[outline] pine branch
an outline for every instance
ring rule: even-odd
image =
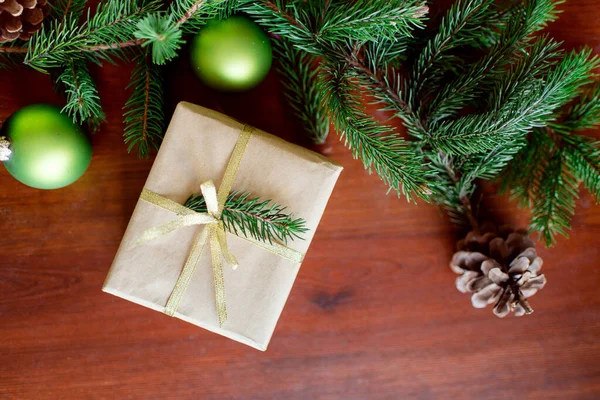
[[[132,73],[128,88],[132,89],[132,93],[125,105],[124,121],[125,125],[124,136],[129,152],[137,146],[138,158],[148,158],[150,148],[158,149],[164,135],[165,116],[164,111],[163,78],[160,67],[153,64],[148,54],[142,53],[136,59],[137,64]]]
[[[100,104],[100,100],[97,89],[84,61],[78,60],[68,64],[57,78],[57,83],[63,86],[67,97],[67,103],[62,110],[73,118],[74,122],[82,124],[86,121],[92,130],[97,130],[99,126],[105,119],[105,115]]]
[[[530,229],[539,232],[541,238],[547,246],[553,245],[557,234],[567,236],[567,230],[570,229],[570,220],[574,214],[575,205],[575,201],[578,197],[577,192],[579,181],[573,176],[573,172],[567,163],[563,154],[559,152],[549,159],[548,163],[541,177],[540,183],[534,194],[535,198],[533,203]]]
[[[314,68],[315,58],[309,54],[296,49],[284,38],[272,42],[279,64],[278,72],[282,75],[285,95],[295,115],[302,123],[306,132],[315,144],[324,144],[329,132],[329,121],[322,106],[322,93],[317,86],[318,82],[318,70]]]
[[[550,125],[552,129],[558,132],[565,133],[592,128],[600,124],[600,82],[596,82],[588,91],[578,99],[577,103],[569,108],[560,122],[552,122]]]
[[[311,15],[302,11],[304,5],[297,2],[288,3],[283,0],[251,1],[245,0],[241,0],[240,5],[240,10],[254,17],[255,21],[267,29],[272,34],[281,36],[286,38],[296,47],[317,56],[322,56],[324,51],[323,46],[327,47],[331,43],[322,43],[309,27],[314,24],[306,18]]]
[[[84,47],[86,43],[84,29],[78,26],[77,18],[69,16],[61,20],[56,20],[47,25],[43,25],[41,29],[31,37],[24,63],[41,72],[46,73],[48,69],[60,66],[75,58],[79,58],[80,49]]]
[[[110,0],[99,5],[93,17],[91,19],[88,11],[88,21],[85,32],[87,38],[86,47],[92,60],[105,60],[110,61],[113,56],[122,58],[128,54],[122,52],[135,44],[135,34],[138,22],[148,14],[157,11],[161,6],[160,0],[142,0],[128,1]],[[89,51],[93,48],[96,51]]]
[[[345,61],[350,68],[350,72],[354,78],[360,81],[363,86],[361,89],[365,90],[375,98],[378,104],[382,104],[385,110],[394,111],[396,116],[402,119],[408,131],[408,133],[416,137],[423,137],[425,131],[421,121],[415,112],[410,106],[412,102],[410,95],[406,98],[408,92],[406,86],[404,78],[399,73],[392,74],[391,79],[386,72],[387,68],[382,60],[373,59],[373,54],[367,55],[368,58],[366,62],[359,58],[356,53],[350,53],[345,56]],[[382,68],[377,67],[383,64]]]
[[[428,7],[420,0],[391,0],[383,2],[374,2],[370,0],[359,0],[352,2],[344,2],[338,1],[330,3],[327,12],[323,14],[319,30],[314,33],[319,39],[326,42],[347,41],[365,41],[394,40],[398,37],[405,36],[410,36],[413,29],[424,27],[423,18],[428,12]]]
[[[102,60],[111,61],[112,57],[125,57],[128,53],[124,50],[139,44],[133,34],[136,30],[136,25],[143,16],[158,9],[160,2],[156,0],[149,1],[143,0],[125,2],[118,0],[110,0],[99,5],[93,18],[88,10],[87,22],[78,27],[78,18],[71,14],[60,20],[55,20],[46,25],[31,38],[24,63],[41,72],[47,73],[48,69],[61,66],[72,60],[84,58],[99,64]]]
[[[413,85],[411,89],[413,93],[413,99],[422,92],[426,85],[430,86],[430,82],[439,80],[442,77],[438,74],[429,73],[430,71],[441,63],[457,61],[455,57],[451,56],[449,52],[460,45],[468,43],[471,37],[476,37],[480,27],[487,14],[485,13],[491,2],[490,0],[476,0],[470,1],[460,0],[451,7],[451,8],[441,22],[438,32],[433,39],[429,41],[418,57],[413,67],[412,76]],[[412,104],[413,108],[417,105]]]
[[[398,195],[404,194],[410,202],[415,196],[427,199],[430,191],[427,187],[427,176],[424,171],[422,158],[411,149],[408,144],[388,127],[380,125],[372,118],[364,113],[359,97],[354,93],[352,85],[343,67],[333,65],[323,67],[323,78],[320,84],[325,97],[324,102],[329,110],[331,119],[345,145],[351,149],[355,158],[359,158],[363,163],[366,169],[370,172],[373,168],[390,189],[396,191]]]
[[[461,181],[457,173],[452,157],[438,151],[428,151],[425,153],[426,159],[430,161],[429,168],[434,172],[429,180],[429,186],[432,192],[431,199],[434,203],[442,206],[451,222],[459,226],[466,227],[470,224],[467,211],[464,206],[462,199],[470,197],[476,187],[471,184],[466,186]]]
[[[142,41],[144,47],[151,45],[152,51],[152,59],[155,64],[163,65],[175,57],[181,45],[185,41],[181,40],[182,32],[179,28],[177,23],[173,21],[172,17],[157,13],[148,15],[137,24],[137,29],[134,33],[135,37]]]
[[[499,38],[486,55],[474,63],[448,84],[444,85],[434,96],[433,100],[424,106],[423,112],[427,117],[427,125],[458,114],[465,107],[473,104],[487,92],[494,89],[492,85],[495,79],[503,76],[509,64],[515,61],[515,56],[519,56],[523,50],[523,44],[527,42],[529,35],[536,31],[555,18],[552,0],[530,2],[524,9],[518,4],[505,13],[513,16],[505,22],[504,30],[500,33]],[[436,71],[437,75],[444,76],[444,71]],[[543,59],[538,59],[539,65],[543,65]],[[532,76],[539,73],[539,70],[534,70]]]
[[[516,199],[521,207],[532,207],[535,195],[543,174],[546,169],[549,160],[556,150],[555,144],[543,128],[535,128],[528,136],[526,144],[511,160],[508,166],[497,180],[500,186],[500,191],[506,193],[510,193],[512,199]]]
[[[575,177],[579,180],[583,182],[585,186],[596,199],[596,203],[600,203],[600,142],[587,137],[575,135],[562,136],[566,162],[572,170]]]
[[[266,242],[285,242],[295,238],[302,239],[302,234],[307,231],[305,220],[298,218],[293,218],[291,214],[286,213],[284,207],[271,200],[262,201],[257,198],[251,198],[249,192],[231,192],[226,200],[222,214],[222,219],[225,229],[233,233],[251,237]],[[207,212],[205,200],[201,194],[194,194],[188,198],[184,205],[197,212]]]
[[[137,28],[133,35],[141,42],[142,46],[151,46],[153,63],[162,65],[176,57],[184,41],[182,37],[182,33],[195,33],[210,20],[218,16],[225,17],[231,14],[235,9],[236,2],[232,0],[175,0],[170,5],[168,12],[150,14],[137,23]]]
[[[493,108],[489,112],[462,117],[436,126],[427,140],[432,146],[450,154],[466,155],[489,151],[500,145],[507,145],[515,138],[522,137],[534,127],[543,125],[552,119],[554,110],[571,101],[577,94],[577,90],[589,81],[590,73],[597,63],[597,59],[589,57],[589,51],[573,52],[563,58],[554,70],[546,74],[543,79],[534,77],[545,71],[545,66],[538,73],[535,69],[544,65],[548,60],[559,55],[556,51],[556,45],[551,42],[540,39],[533,48],[530,55],[518,63],[510,74],[506,75],[493,93],[489,102]]]
[[[171,17],[174,22],[176,27],[182,29],[184,33],[196,33],[209,21],[217,17],[226,18],[231,15],[237,10],[239,0],[174,0],[170,5],[167,14]]]

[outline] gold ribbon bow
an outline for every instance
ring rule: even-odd
[[[221,184],[218,193],[212,181],[204,182],[201,186],[201,191],[206,203],[208,213],[199,213],[192,210],[146,189],[142,191],[140,198],[147,202],[180,215],[177,218],[163,225],[151,228],[142,233],[134,245],[138,245],[165,235],[185,226],[206,225],[196,240],[171,295],[165,307],[165,313],[170,316],[174,315],[186,291],[199,260],[206,242],[210,242],[216,305],[216,309],[220,327],[227,320],[227,316],[222,261],[223,257],[234,269],[238,267],[237,259],[228,249],[226,234],[221,217],[224,205],[233,184],[243,156],[253,132],[253,128],[244,126],[232,153]],[[275,254],[297,263],[301,263],[305,255],[278,243],[265,243],[252,238],[235,234],[240,237]]]

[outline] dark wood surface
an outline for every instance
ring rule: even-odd
[[[458,234],[433,205],[409,204],[390,195],[376,176],[369,176],[333,134],[320,150],[346,167],[329,204],[266,354],[100,291],[101,287],[152,162],[128,155],[122,142],[122,112],[131,65],[94,68],[108,119],[101,132],[93,137],[94,155],[90,169],[76,184],[58,191],[39,191],[22,186],[0,167],[0,398],[15,399],[166,399],[438,399],[461,398],[494,399],[600,399],[600,275],[599,260],[600,209],[586,193],[578,202],[571,235],[551,250],[540,248],[549,285],[530,300],[537,312],[525,318],[497,319],[489,310],[472,309],[469,298],[454,289],[455,276],[447,266]],[[169,67],[169,114],[178,100],[192,101],[226,113],[285,138],[302,143],[302,135],[284,109],[277,78],[272,74],[259,88],[241,95],[223,95],[206,90],[192,77],[185,57]],[[0,74],[0,120],[25,105],[40,102],[61,104],[47,76],[22,68]],[[564,14],[549,30],[571,48],[587,44],[600,52],[600,1],[582,0],[563,5]],[[507,198],[488,193],[487,205],[501,221],[523,226],[527,218]]]

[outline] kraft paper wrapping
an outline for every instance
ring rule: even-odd
[[[219,327],[216,309],[210,250],[205,249],[187,291],[174,316],[209,330],[264,351],[268,344],[298,272],[300,266],[227,232],[229,248],[241,265],[235,270],[224,264],[225,289],[228,318],[223,327]],[[308,230],[303,236],[305,240],[288,241],[287,246],[303,253],[307,251],[342,167],[320,155],[255,129],[245,153],[232,190],[248,191],[255,197],[274,200],[288,207],[294,216],[305,219]],[[193,193],[199,193],[201,184],[209,179],[219,186],[233,148],[243,127],[241,123],[217,112],[182,101],[177,107],[144,188],[182,204]],[[169,234],[136,247],[132,245],[146,229],[161,225],[175,218],[175,214],[140,200],[136,206],[112,266],[103,287],[104,291],[158,311],[163,312],[196,237],[204,226],[183,227]]]

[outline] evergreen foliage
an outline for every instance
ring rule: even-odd
[[[322,106],[323,95],[318,86],[318,71],[315,67],[316,59],[310,54],[299,50],[292,45],[284,38],[273,43],[276,57],[279,63],[278,71],[282,77],[286,96],[288,103],[294,114],[302,123],[310,139],[316,144],[323,144],[328,136],[330,123]]]
[[[76,60],[69,63],[64,67],[63,71],[57,78],[57,82],[66,93],[67,102],[62,111],[73,116],[74,121],[81,124],[86,123],[94,130],[98,129],[100,125],[105,119],[105,115],[102,109],[97,89],[93,80],[89,73],[86,63],[81,60]]]
[[[240,11],[248,14],[272,34],[285,92],[292,110],[314,142],[324,142],[331,122],[344,143],[369,171],[374,170],[393,192],[410,200],[421,198],[443,206],[454,223],[473,223],[471,200],[482,181],[493,181],[532,212],[530,228],[539,232],[545,243],[553,244],[556,234],[567,234],[581,183],[600,201],[600,143],[581,134],[600,123],[600,86],[593,78],[599,60],[587,49],[563,52],[559,42],[539,32],[558,17],[557,0],[458,0],[439,18],[427,21],[429,6],[422,0],[371,1],[367,0],[175,0],[167,4],[158,0],[106,0],[93,12],[85,9],[85,0],[57,1],[44,27],[27,42],[0,45],[0,66],[6,67],[21,62],[56,77],[68,97],[65,109],[77,121],[97,125],[103,118],[98,95],[85,63],[125,59],[137,62],[130,86],[132,94],[125,108],[125,141],[143,157],[159,146],[164,128],[162,79],[159,66],[176,57],[187,34],[197,33],[208,20]],[[365,110],[365,97],[401,120],[406,131],[397,131],[389,121],[378,121]],[[255,233],[271,229],[232,218],[233,224]],[[256,200],[252,207],[264,204]]]
[[[146,53],[141,53],[135,58],[136,64],[131,76],[131,81],[128,88],[132,89],[132,93],[125,105],[124,121],[126,126],[124,132],[125,143],[128,144],[128,151],[137,148],[139,158],[148,158],[150,148],[158,150],[163,136],[165,127],[163,81],[160,67],[151,62],[151,56]]]
[[[240,234],[270,243],[275,241],[285,243],[289,240],[295,238],[302,239],[302,234],[307,231],[304,220],[300,218],[293,218],[284,207],[270,200],[261,200],[257,198],[251,198],[248,192],[234,192],[229,194],[224,206],[222,214],[222,220],[225,228],[233,233]],[[204,197],[200,194],[194,194],[188,198],[184,205],[197,212],[206,213],[207,209]]]

